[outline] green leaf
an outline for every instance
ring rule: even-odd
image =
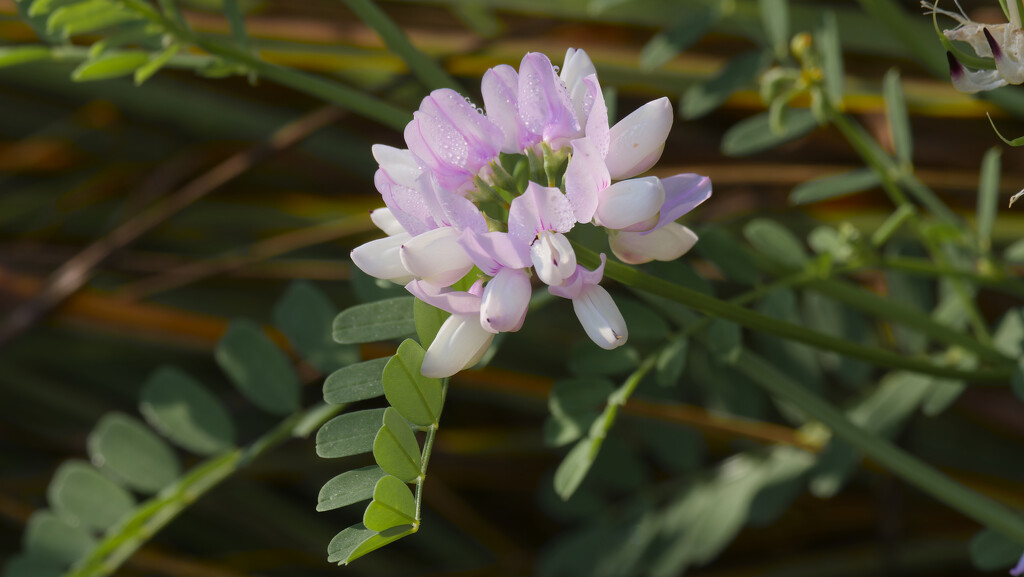
[[[120,26],[116,32],[94,43],[89,50],[89,57],[93,60],[105,51],[133,44],[138,44],[146,48],[154,49],[162,44],[159,27],[147,21],[140,21]]]
[[[215,359],[220,367],[245,397],[266,412],[280,415],[289,414],[300,407],[300,381],[287,356],[273,343],[260,326],[246,319],[235,319],[215,348]]]
[[[871,235],[871,242],[873,246],[879,247],[886,243],[902,226],[906,222],[917,213],[913,205],[909,204],[902,204],[893,212],[886,219]]]
[[[736,323],[715,318],[705,330],[706,338],[706,344],[713,357],[717,362],[725,364],[734,364],[742,352],[742,338],[741,327]]]
[[[420,476],[422,467],[420,448],[409,424],[395,408],[389,406],[383,414],[383,425],[378,432],[373,442],[373,454],[376,461],[383,470],[403,481],[410,482]]]
[[[655,380],[661,387],[670,387],[678,383],[684,373],[689,347],[689,341],[685,335],[680,335],[669,342],[660,352],[655,367]]]
[[[364,512],[363,523],[369,530],[382,531],[405,525],[415,525],[416,502],[413,494],[406,483],[393,476],[388,475],[381,478],[377,483],[373,492],[373,499]]]
[[[441,326],[450,315],[448,312],[416,299],[414,306],[414,316],[417,336],[424,349],[428,348],[439,331]]]
[[[380,430],[385,409],[370,409],[340,415],[325,423],[318,431],[316,437],[316,451],[318,456],[326,458],[333,458],[344,457],[373,451],[374,440]]]
[[[47,30],[54,33],[58,33],[65,38],[80,34],[91,33],[123,23],[140,19],[139,15],[107,0],[88,0],[84,2],[58,8],[47,18]]]
[[[50,556],[36,553],[20,553],[7,558],[4,566],[3,577],[60,577],[65,574],[66,570],[65,564]]]
[[[182,371],[173,367],[160,367],[144,384],[140,393],[140,411],[150,425],[181,447],[200,455],[210,455],[233,447],[235,443],[235,430],[229,414],[222,404],[209,390]]]
[[[754,285],[758,279],[757,266],[750,253],[731,233],[720,227],[715,226],[702,229],[700,233],[700,239],[695,248],[698,254],[709,261],[725,275],[728,279],[748,285]]]
[[[554,478],[554,490],[564,500],[568,500],[583,481],[599,453],[602,439],[598,438],[586,437],[577,443],[569,452],[557,468]]]
[[[883,83],[883,94],[886,105],[887,117],[897,159],[903,166],[910,167],[912,163],[913,142],[909,115],[907,110],[906,103],[900,80],[900,75],[898,69],[892,68],[886,73]]]
[[[47,60],[51,58],[51,49],[43,46],[12,46],[0,48],[0,68],[22,64],[42,60]]]
[[[787,0],[759,0],[760,13],[763,26],[770,44],[778,60],[785,60],[789,52],[789,8]]]
[[[27,12],[28,16],[33,17],[44,16],[61,7],[84,3],[89,0],[34,0],[29,7]]]
[[[821,58],[821,66],[824,76],[824,82],[827,93],[832,102],[837,105],[843,100],[845,79],[838,23],[835,13],[827,10],[823,15],[821,27],[817,31],[816,42]]]
[[[993,225],[996,215],[999,196],[999,188],[1002,150],[998,147],[992,147],[985,154],[982,163],[977,202],[976,215],[976,230],[978,247],[981,253],[986,254],[991,250],[991,237]]]
[[[572,348],[568,360],[568,371],[575,376],[607,376],[625,374],[636,368],[639,364],[639,354],[636,349],[628,345],[609,350],[602,349],[588,339],[580,342]]]
[[[51,508],[63,517],[69,517],[86,527],[102,530],[109,528],[133,509],[136,502],[130,493],[88,464],[77,461],[67,461],[59,467],[47,490],[47,497]]]
[[[421,369],[425,353],[421,346],[410,338],[401,343],[396,353],[387,363],[383,372],[383,389],[388,402],[408,421],[424,427],[438,424],[443,401],[441,379],[422,376]]]
[[[1022,546],[1016,541],[1005,537],[1001,534],[990,529],[983,529],[975,534],[971,539],[969,548],[971,560],[974,567],[982,571],[1004,571],[1008,568],[1013,567],[1021,556]]]
[[[108,471],[130,487],[144,493],[153,493],[176,480],[181,474],[180,462],[171,447],[138,420],[120,413],[107,413],[98,423],[87,439],[87,449],[92,462],[102,470]]]
[[[359,352],[356,346],[337,344],[332,337],[332,321],[338,313],[337,309],[324,293],[311,283],[304,281],[295,281],[289,285],[285,293],[274,306],[272,317],[275,326],[286,335],[289,341],[308,363],[322,373],[327,374],[359,360]]]
[[[658,33],[649,40],[641,51],[639,63],[642,70],[651,71],[663,65],[682,52],[686,50],[703,37],[718,18],[719,10],[713,3],[690,11],[674,25],[669,28]]]
[[[389,363],[391,357],[384,357],[347,366],[337,370],[328,376],[323,386],[323,394],[325,402],[333,404],[343,404],[378,397],[384,394],[383,382],[385,366]]]
[[[364,555],[415,532],[412,526],[396,527],[383,532],[372,531],[361,523],[352,526],[342,531],[333,538],[328,547],[328,561],[345,565]]]
[[[149,61],[148,53],[140,51],[121,51],[123,52],[102,54],[96,58],[84,62],[72,72],[72,80],[81,82],[88,81],[104,80],[128,75]]]
[[[341,312],[333,322],[333,337],[336,342],[344,344],[364,343],[410,336],[416,333],[414,314],[414,297],[404,296],[355,306]]]
[[[750,117],[729,128],[723,137],[721,145],[722,154],[735,157],[750,155],[771,149],[810,133],[817,125],[817,121],[811,111],[807,109],[789,109],[783,118],[782,130],[777,132],[772,131],[770,124],[770,115],[766,112]]]
[[[789,203],[796,205],[803,205],[830,199],[875,188],[881,184],[881,180],[875,171],[869,168],[855,170],[805,182],[794,187],[789,196]]]
[[[755,82],[758,74],[767,62],[768,53],[760,51],[751,51],[735,57],[716,74],[707,80],[693,85],[684,94],[679,107],[679,113],[682,118],[690,120],[701,117],[716,109],[737,91]]]
[[[157,54],[151,57],[147,63],[135,70],[134,77],[135,86],[139,86],[142,84],[169,62],[181,49],[180,45],[174,44]]]
[[[23,538],[23,547],[25,551],[34,557],[42,558],[59,563],[71,564],[77,561],[95,547],[96,541],[82,525],[74,526],[47,510],[36,510],[28,520]]]
[[[379,480],[387,474],[375,464],[345,472],[329,480],[320,490],[316,510],[321,512],[335,509],[373,498],[374,488]]]
[[[1008,263],[1017,264],[1024,263],[1024,239],[1021,239],[1014,242],[1007,247],[1003,253],[1003,257]]]
[[[993,339],[993,346],[1011,358],[1017,358],[1024,354],[1024,308],[1016,308],[1007,311],[998,324]]]
[[[771,260],[797,270],[804,268],[808,262],[809,258],[802,243],[787,229],[774,221],[762,218],[758,218],[749,222],[744,228],[743,233],[752,246]]]

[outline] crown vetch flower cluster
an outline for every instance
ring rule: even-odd
[[[675,220],[711,196],[709,178],[687,173],[664,179],[637,176],[651,168],[660,157],[674,117],[667,98],[651,101],[612,126],[593,64],[584,51],[569,49],[560,72],[543,53],[528,53],[517,70],[504,64],[488,70],[481,81],[485,113],[453,90],[439,89],[427,96],[404,131],[407,150],[375,144],[373,153],[380,166],[374,182],[387,207],[373,211],[370,217],[387,236],[353,249],[351,260],[368,275],[402,284],[417,298],[451,313],[426,353],[421,372],[426,376],[447,377],[480,360],[496,333],[518,331],[524,322],[535,276],[554,295],[569,299],[589,338],[608,350],[626,343],[627,325],[608,292],[600,286],[606,257],[595,271],[580,266],[566,234],[578,223],[592,223],[606,229],[614,255],[631,264],[678,258],[694,245],[697,236]],[[464,292],[451,287],[475,269],[477,280]]]
[[[985,24],[971,21],[962,10],[958,13],[938,8],[935,3],[922,0],[921,5],[933,13],[940,13],[956,20],[958,25],[951,29],[942,31],[948,40],[968,43],[978,57],[994,59],[995,70],[969,70],[952,53],[947,52],[951,80],[955,88],[961,92],[972,93],[990,90],[1010,84],[1021,84],[1024,80],[1024,32],[1022,28],[1020,9],[1017,0],[1010,0],[1005,3],[1008,22],[1000,24]]]

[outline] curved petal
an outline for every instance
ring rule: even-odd
[[[541,53],[528,53],[522,60],[519,71],[518,102],[522,125],[528,133],[535,136],[533,143],[543,140],[556,149],[568,143],[568,141],[581,135],[581,128],[566,90],[556,75],[549,59]]]
[[[508,233],[496,231],[495,232],[479,233],[475,230],[465,229],[459,237],[459,242],[475,265],[483,272],[489,276],[495,276],[503,268],[521,269],[532,266],[529,253],[529,245],[515,241]]]
[[[612,178],[618,180],[629,178],[644,172],[653,166],[660,157],[673,122],[672,106],[667,98],[662,98],[646,104],[615,124],[609,131],[609,148],[605,160]]]
[[[443,324],[426,352],[420,371],[425,377],[438,378],[448,377],[477,363],[486,351],[494,336],[482,328],[476,315],[467,315],[457,314],[449,317]]]
[[[601,157],[605,158],[608,154],[610,134],[608,112],[604,97],[596,76],[596,75],[583,79],[588,89],[587,97],[592,103],[591,109],[588,114],[585,130],[586,135],[594,144]]]
[[[371,221],[381,230],[390,236],[406,232],[404,228],[394,215],[389,208],[384,207],[372,210],[370,214]]]
[[[572,228],[576,221],[572,206],[560,189],[545,187],[530,181],[525,192],[513,200],[510,206],[508,221],[508,231],[516,241],[528,245],[532,244],[538,233],[542,231],[567,232]]]
[[[499,271],[495,277],[486,284],[482,298],[480,310],[480,324],[486,330],[492,333],[517,331],[522,327],[527,311],[532,291],[529,277],[525,270],[505,268]]]
[[[603,277],[603,272],[607,259],[605,254],[601,253],[600,256],[601,264],[593,271],[587,269],[581,265],[577,265],[576,272],[561,286],[549,286],[548,289],[551,294],[564,298],[571,299],[578,298],[582,293],[586,286],[599,284]]]
[[[430,305],[453,314],[468,315],[477,315],[480,309],[481,303],[481,296],[472,292],[458,291],[443,287],[439,287],[418,280],[414,280],[405,285],[406,290],[420,300]]]
[[[521,143],[521,131],[518,104],[518,74],[515,69],[507,65],[499,65],[486,71],[481,82],[481,90],[484,104],[488,118],[501,129],[504,136],[501,152],[514,154],[521,153],[524,148]]]
[[[373,277],[402,284],[409,282],[414,276],[403,266],[400,257],[400,249],[402,244],[410,239],[411,235],[405,232],[371,241],[353,249],[350,254],[351,260],[360,270]]]
[[[665,202],[661,209],[658,224],[655,229],[659,228],[678,219],[708,199],[712,193],[711,181],[708,177],[692,173],[675,175],[660,181],[665,191]]]
[[[589,89],[584,82],[585,77],[596,75],[596,70],[591,60],[585,51],[581,49],[568,48],[559,76],[560,80],[564,84],[578,122],[581,127],[586,125],[593,103],[592,95],[588,95]]]
[[[588,285],[581,295],[572,301],[574,310],[586,333],[596,345],[607,350],[613,349],[626,343],[628,337],[628,333],[625,321],[610,295],[604,288],[598,285]]]
[[[539,279],[546,284],[556,286],[561,285],[572,276],[577,267],[575,254],[567,238],[561,234],[543,230],[529,249],[534,269]]]
[[[671,261],[680,257],[691,249],[698,240],[696,234],[688,228],[677,223],[671,222],[649,233],[641,233],[624,231],[616,233],[610,236],[610,246],[613,253],[623,262],[629,264],[641,264],[652,260]]]
[[[598,194],[599,203],[595,216],[596,223],[607,228],[621,230],[638,228],[642,230],[648,230],[656,224],[658,213],[664,203],[666,194],[660,180],[656,177],[645,177],[616,182]]]
[[[473,265],[469,257],[458,243],[459,232],[451,227],[441,227],[416,236],[408,240],[400,247],[399,254],[403,267],[416,277],[436,286],[449,286],[462,278],[469,272]]]
[[[598,206],[598,194],[610,185],[611,179],[602,156],[594,144],[588,137],[571,141],[573,152],[567,166],[564,180],[566,192],[565,196],[571,206],[577,222],[588,222],[592,220]]]

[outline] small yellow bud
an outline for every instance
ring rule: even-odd
[[[798,59],[802,59],[808,49],[810,49],[813,43],[813,40],[811,35],[807,33],[801,33],[794,36],[791,42],[790,47],[792,54]]]

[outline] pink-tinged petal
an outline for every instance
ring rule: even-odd
[[[401,246],[399,253],[402,264],[412,275],[428,283],[442,287],[449,286],[462,278],[471,270],[473,263],[458,242],[459,232],[450,226],[428,231],[410,239]]]
[[[618,232],[611,235],[609,240],[611,249],[617,258],[626,264],[641,264],[652,260],[671,261],[680,257],[691,249],[697,241],[697,237],[693,231],[686,227],[677,223],[671,222],[653,231],[645,233],[629,232]]]
[[[585,132],[587,136],[594,144],[601,157],[605,158],[608,153],[610,137],[610,132],[607,106],[596,75],[583,79],[587,89],[587,97],[592,103],[585,127]]]
[[[548,289],[551,294],[564,298],[570,299],[574,299],[581,295],[586,286],[599,284],[603,277],[603,273],[607,259],[605,254],[600,254],[601,263],[598,268],[592,271],[587,269],[581,265],[577,265],[575,273],[561,286],[549,286]]]
[[[408,233],[415,235],[437,227],[431,215],[424,198],[417,190],[397,184],[390,179],[382,170],[377,170],[374,179],[375,185],[387,207],[395,218]]]
[[[712,193],[711,181],[708,177],[692,173],[687,173],[673,176],[660,181],[665,191],[665,202],[661,209],[658,225],[654,228],[656,229],[674,221],[686,214],[708,199]]]
[[[529,134],[535,135],[555,148],[559,148],[580,135],[581,127],[577,121],[573,106],[565,89],[560,80],[556,75],[549,59],[541,53],[528,53],[522,60],[519,71],[518,102],[522,125]]]
[[[424,170],[420,162],[409,149],[400,149],[375,143],[370,149],[382,172],[394,183],[413,189],[417,180]]]
[[[554,286],[562,285],[565,281],[573,275],[577,268],[575,254],[567,238],[563,234],[542,230],[530,248],[530,254],[533,267],[539,279],[546,284]]]
[[[486,220],[476,205],[461,194],[442,187],[434,176],[426,171],[417,182],[417,189],[435,222],[441,227],[450,226],[460,231],[467,228],[471,228],[485,233],[487,229]]]
[[[598,285],[588,285],[579,297],[572,300],[574,310],[586,333],[594,343],[606,350],[611,350],[625,344],[628,338],[628,333],[625,321],[609,293],[602,287]]]
[[[1014,577],[1019,577],[1024,574],[1024,556],[1022,556],[1015,567],[1008,572]]]
[[[381,230],[389,236],[407,232],[401,224],[395,217],[388,207],[371,210],[370,215],[371,221]]]
[[[575,115],[580,126],[586,126],[588,116],[593,104],[592,96],[588,95],[588,88],[583,79],[596,74],[596,70],[591,60],[585,51],[581,49],[568,48],[559,77],[565,86],[568,95],[573,105]]]
[[[621,230],[648,230],[656,224],[658,213],[664,203],[666,194],[660,180],[656,177],[645,177],[616,182],[598,194],[599,204],[594,218],[598,224],[607,228]]]
[[[522,327],[527,311],[532,291],[529,277],[523,269],[503,268],[485,286],[480,309],[480,324],[486,330],[492,333],[517,331]]]
[[[470,315],[478,315],[481,304],[481,297],[479,293],[475,294],[463,291],[456,291],[446,287],[440,287],[418,280],[414,280],[405,285],[406,290],[420,300],[430,305],[453,314]],[[483,291],[482,287],[478,290]]]
[[[484,166],[496,157],[501,148],[504,137],[501,129],[454,91],[449,89],[440,89],[434,91],[423,100],[419,110],[414,113],[414,119],[406,126],[405,137],[410,150],[434,173],[442,187],[451,190],[458,190],[471,183],[472,177]]]
[[[545,230],[563,233],[570,231],[576,221],[572,206],[560,189],[542,186],[530,181],[525,192],[513,200],[510,206],[508,221],[508,231],[516,241],[528,245],[532,244],[538,233]]]
[[[374,240],[357,247],[351,251],[350,256],[351,260],[360,270],[373,277],[402,284],[409,282],[414,276],[403,266],[400,257],[400,248],[402,244],[410,239],[411,235],[405,232]]]
[[[524,148],[521,144],[521,134],[523,130],[520,126],[518,106],[518,74],[515,69],[507,65],[499,65],[486,71],[482,79],[481,90],[487,117],[500,128],[504,136],[501,152],[513,154],[521,153]]]
[[[653,166],[660,157],[673,122],[672,106],[667,98],[662,98],[646,104],[623,119],[610,129],[608,153],[605,158],[611,177],[616,180],[630,178],[644,172]]]
[[[464,369],[476,364],[486,352],[495,335],[482,329],[477,315],[452,314],[443,324],[426,352],[420,371],[425,377],[438,378],[449,377]]]
[[[592,220],[598,205],[598,193],[610,185],[611,179],[602,156],[590,139],[586,138],[572,140],[573,153],[568,163],[565,175],[565,195],[571,206],[577,222],[588,222]]]
[[[529,252],[529,245],[515,241],[508,233],[495,231],[495,232],[480,233],[472,229],[465,229],[460,236],[459,242],[475,265],[488,276],[494,276],[503,268],[521,269],[531,267],[531,262]]]

